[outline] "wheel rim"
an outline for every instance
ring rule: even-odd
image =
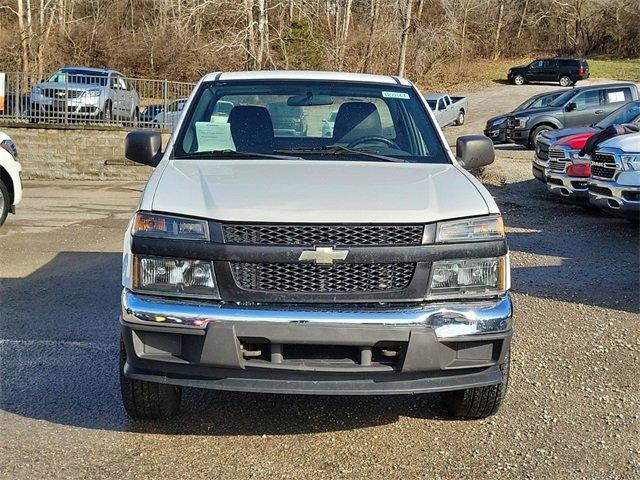
[[[515,77],[515,83],[518,85],[522,85],[524,82],[523,76],[519,75]]]
[[[462,113],[460,113],[458,118],[458,122],[461,123],[465,122],[464,121],[464,114]]]
[[[5,201],[4,196],[2,191],[0,189],[0,218],[2,217],[5,207]]]
[[[534,141],[537,141],[542,135],[548,131],[550,130],[548,129],[544,129],[540,131],[535,135]]]
[[[560,80],[561,85],[563,86],[567,86],[569,85],[569,81],[566,77],[562,77]]]

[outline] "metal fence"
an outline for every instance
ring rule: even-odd
[[[88,73],[82,69],[63,69],[51,75],[40,78],[34,74],[25,75],[21,73],[5,73],[5,96],[4,107],[0,112],[0,122],[11,123],[108,125],[113,126],[170,129],[177,121],[185,101],[195,84],[191,83],[152,79],[128,78],[114,72],[93,70]]]

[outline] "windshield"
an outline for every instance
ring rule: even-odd
[[[595,125],[598,127],[604,129],[612,125],[617,125],[627,123],[636,123],[640,121],[640,101],[634,101],[626,104],[613,112]]]
[[[51,76],[48,80],[50,82],[71,83],[75,83],[91,85],[98,85],[107,86],[107,81],[108,73],[106,72],[88,70],[78,69],[61,69]]]
[[[175,158],[207,158],[202,152],[226,152],[294,155],[299,158],[319,160],[346,160],[387,161],[391,160],[426,163],[450,163],[442,143],[423,106],[413,89],[408,87],[360,83],[297,81],[262,81],[251,82],[208,82],[201,86],[187,112],[173,152]],[[332,118],[335,123],[331,131],[327,131],[326,118]]]
[[[534,98],[529,98],[524,102],[514,109],[514,112],[532,108],[540,108],[548,105],[562,93],[556,93]]]

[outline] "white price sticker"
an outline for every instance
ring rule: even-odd
[[[407,99],[409,99],[410,98],[408,93],[400,92],[382,91],[382,96],[385,98]]]

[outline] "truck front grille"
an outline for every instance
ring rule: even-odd
[[[328,267],[304,263],[293,264],[232,262],[231,269],[237,286],[245,290],[268,292],[333,293],[351,293],[384,292],[401,290],[407,287],[411,281],[416,265],[415,263],[391,263],[357,264],[339,263]]]
[[[379,245],[421,245],[424,225],[325,225],[277,224],[223,224],[224,243],[262,245],[293,245],[304,246],[327,245],[352,245],[356,246]]]
[[[591,176],[608,179],[613,179],[618,170],[618,167],[616,163],[615,157],[611,154],[595,152],[591,157]]]
[[[84,92],[81,90],[70,90],[59,88],[44,88],[42,94],[44,96],[50,98],[68,99],[72,99],[80,97]]]
[[[548,152],[549,164],[549,168],[554,171],[564,172],[566,164],[568,160],[565,157],[565,153],[562,149],[552,148]]]

